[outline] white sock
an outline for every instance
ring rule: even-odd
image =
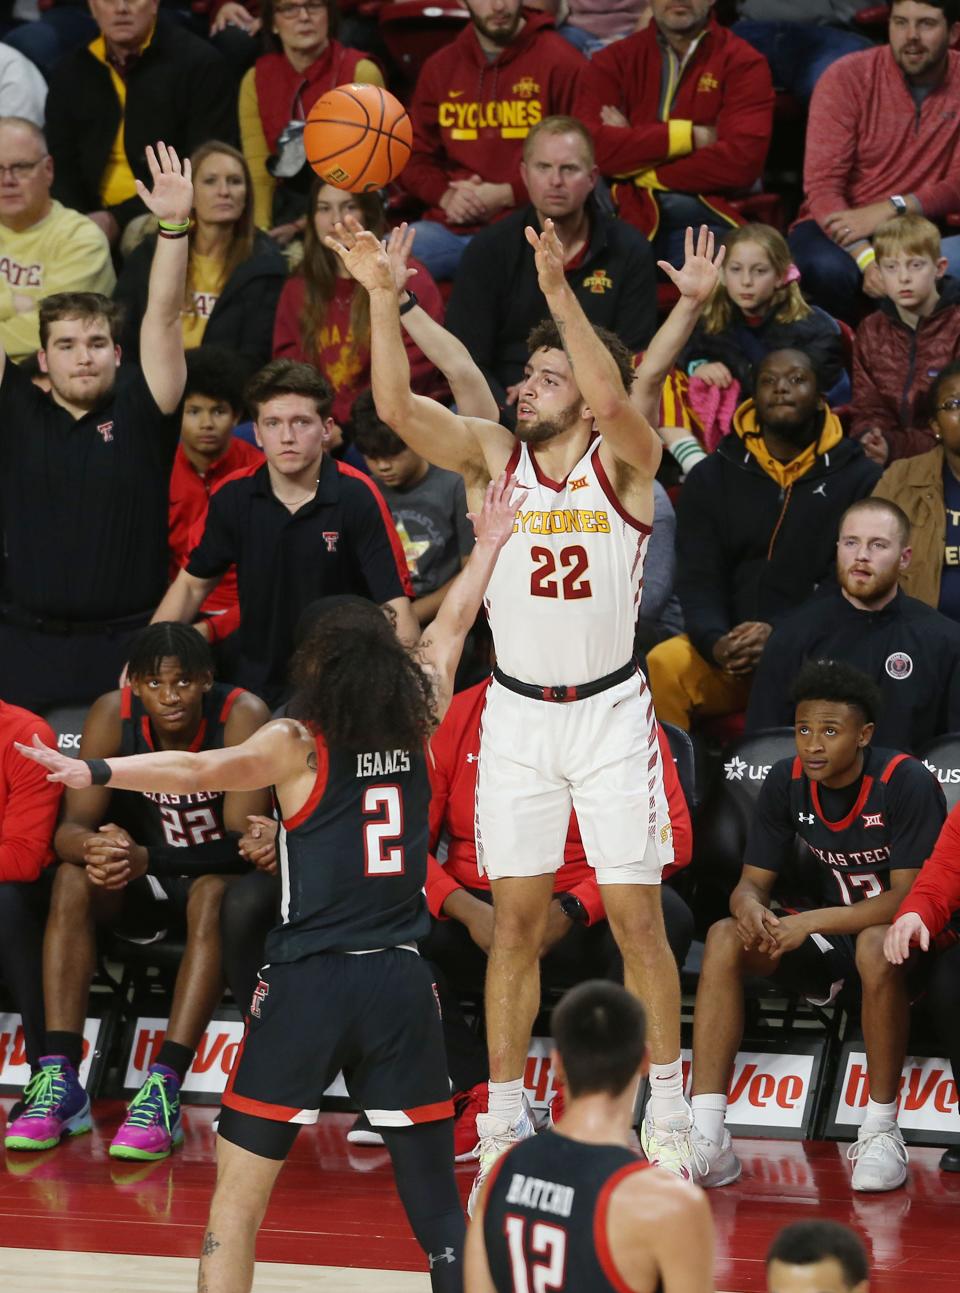
[[[523,1078],[505,1082],[488,1081],[488,1113],[493,1116],[509,1124],[516,1122],[523,1112]]]
[[[869,1097],[863,1125],[875,1128],[896,1124],[897,1118],[897,1100],[887,1104],[877,1102]]]
[[[713,1093],[693,1096],[691,1100],[695,1125],[702,1135],[715,1144],[722,1142],[728,1099],[726,1095]]]
[[[650,1064],[649,1074],[651,1111],[655,1122],[672,1119],[681,1114],[689,1114],[689,1110],[683,1095],[683,1076],[681,1059],[679,1055],[674,1062],[666,1064]]]

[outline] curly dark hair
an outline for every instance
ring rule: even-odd
[[[625,391],[629,392],[635,379],[634,355],[616,333],[603,327],[594,325],[594,331],[616,362]],[[543,320],[532,329],[527,338],[528,353],[532,355],[539,349],[549,349],[566,350],[558,326],[551,317]]]
[[[159,674],[163,659],[177,659],[183,677],[195,679],[215,672],[214,659],[208,643],[192,626],[176,622],[160,621],[147,626],[131,641],[127,662],[128,676],[132,679],[141,679]]]
[[[882,706],[882,698],[880,690],[874,681],[867,675],[846,662],[822,659],[805,661],[792,686],[790,696],[793,704],[814,700],[841,703],[860,711],[865,723],[875,723]]]
[[[391,622],[379,606],[362,598],[344,596],[326,599],[310,608],[310,615],[291,665],[294,693],[286,713],[320,731],[329,746],[353,752],[397,749],[418,750],[436,727],[436,705],[432,682],[398,639]]]

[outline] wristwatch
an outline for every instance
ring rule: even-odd
[[[908,214],[908,205],[906,199],[901,195],[891,195],[888,200],[894,206],[896,216],[902,216]]]
[[[571,922],[584,925],[588,923],[588,913],[583,903],[574,895],[567,893],[559,896],[559,903],[562,912]]]

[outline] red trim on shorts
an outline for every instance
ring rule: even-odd
[[[650,1167],[650,1163],[638,1162],[626,1165],[611,1176],[600,1191],[594,1211],[593,1228],[594,1245],[599,1263],[612,1288],[618,1293],[633,1293],[617,1267],[610,1248],[607,1232],[607,1220],[610,1198],[615,1188],[627,1177]]]
[[[318,760],[317,772],[313,786],[307,800],[298,812],[288,819],[284,819],[283,824],[285,829],[289,832],[305,822],[317,807],[325,792],[328,778],[329,766],[328,752],[325,740],[321,734],[315,732],[314,737]]]
[[[243,688],[237,687],[230,692],[225,699],[219,715],[218,721],[224,725],[228,719],[234,705],[239,697],[245,693]]]
[[[453,1118],[455,1113],[452,1099],[445,1100],[403,1111],[415,1125],[448,1118]]]
[[[261,1101],[234,1093],[225,1091],[221,1102],[223,1106],[233,1109],[238,1112],[257,1117],[285,1123],[292,1123],[303,1110]]]
[[[600,445],[598,444],[592,455],[593,463],[601,489],[616,512],[625,522],[645,536],[652,535],[652,526],[645,524],[634,517],[624,508],[615,491],[599,457]]]
[[[824,816],[820,802],[818,782],[811,782],[812,801],[816,812],[822,823],[835,833],[848,829],[854,820],[860,813],[864,806],[872,789],[874,779],[870,776],[865,776],[857,800],[846,816],[840,821],[832,822]]]
[[[884,770],[880,778],[882,784],[888,783],[895,769],[902,763],[911,757],[905,753],[900,753],[892,758]]]
[[[132,690],[130,686],[126,685],[121,690],[121,709],[120,714],[122,720],[130,719],[132,716]]]

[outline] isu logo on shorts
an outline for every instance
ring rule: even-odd
[[[261,1005],[268,995],[269,991],[269,985],[263,979],[259,979],[253,993],[250,1009],[252,1015],[257,1018],[261,1018]]]
[[[913,673],[913,660],[907,653],[897,651],[891,654],[885,662],[886,673],[895,680],[905,680]]]

